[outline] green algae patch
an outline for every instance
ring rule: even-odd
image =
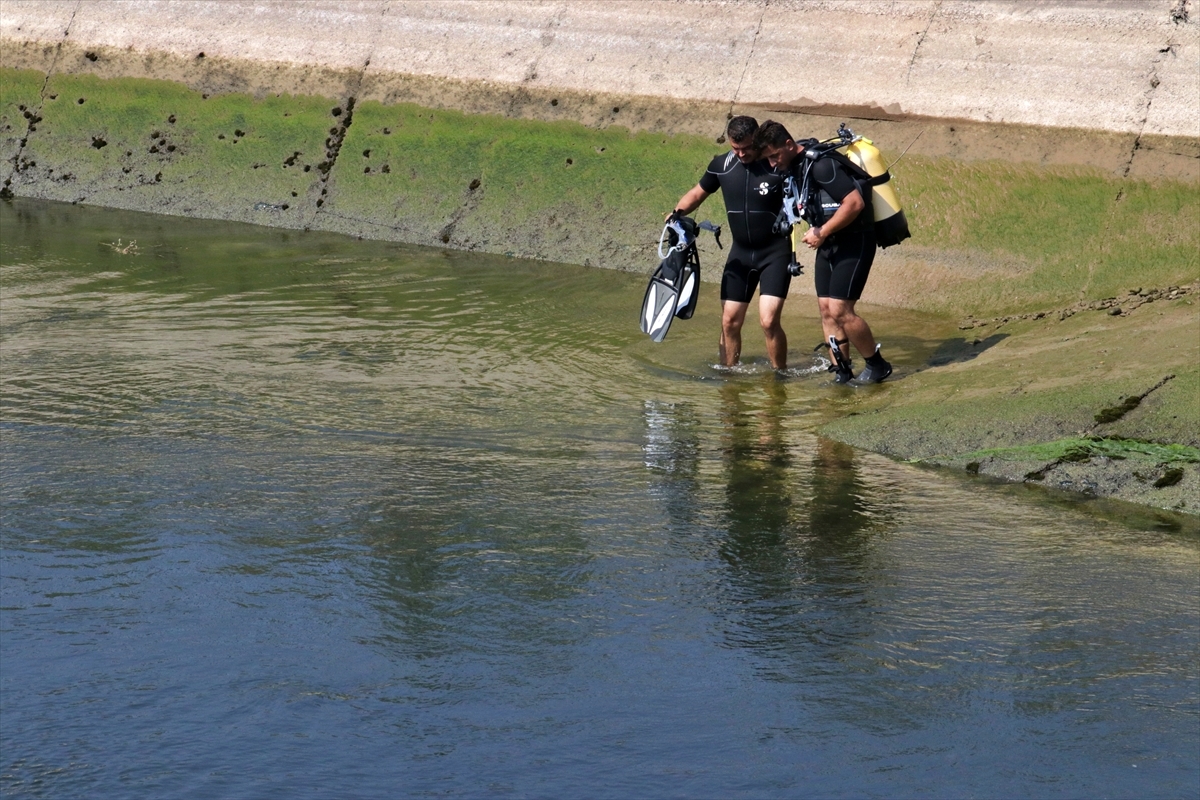
[[[209,97],[171,82],[134,79],[103,80],[89,76],[57,75],[48,82],[42,120],[24,148],[25,164],[13,177],[13,191],[46,199],[100,204],[154,212],[242,220],[295,227],[304,223],[297,199],[306,195],[319,180],[312,166],[323,160],[331,105],[323,98],[275,96],[257,100],[246,95],[226,94]]]
[[[412,241],[560,261],[628,268],[647,266],[664,217],[681,195],[695,184],[719,146],[699,137],[635,134],[615,126],[598,131],[576,123],[519,120],[441,110],[433,111],[412,105],[365,102],[356,111],[331,184],[331,197],[323,212],[338,221],[333,225],[361,235],[384,236],[393,231]],[[702,215],[723,221],[724,209],[718,197],[708,201]]]
[[[897,360],[895,376],[876,390],[856,393],[856,415],[829,424],[830,434],[867,448],[906,458],[926,458],[963,454],[987,448],[1020,446],[1090,433],[1200,446],[1200,404],[1190,392],[1200,384],[1200,337],[1196,336],[1196,306],[1188,299],[1145,305],[1129,315],[1114,317],[1096,310],[1061,320],[1045,319],[998,326],[995,333],[971,331],[981,348],[968,360],[908,365]],[[1142,397],[1136,407],[1109,425],[1095,420],[1100,411],[1122,404],[1128,397]],[[887,344],[887,331],[877,330],[877,335]]]
[[[949,466],[960,466],[970,473],[1114,498],[1200,515],[1197,493],[1200,488],[1200,474],[1195,465],[1200,463],[1200,448],[1183,445],[1114,438],[1074,437],[1013,448],[995,448],[976,451],[958,459],[936,462]]]
[[[1200,276],[1200,195],[1191,183],[1172,181],[1147,182],[1124,179],[1089,169],[910,157],[895,166],[896,181],[913,234],[912,245],[960,255],[961,268],[950,262],[946,281],[921,304],[929,310],[978,314],[1001,314],[1038,307],[1051,308],[1086,299],[1093,300],[1120,294],[1132,285],[1158,287],[1188,283]],[[993,265],[981,271],[969,264]]]
[[[1061,462],[1083,462],[1093,458],[1105,458],[1122,460],[1134,457],[1167,464],[1176,463],[1200,463],[1200,448],[1176,444],[1163,444],[1132,439],[1091,437],[1069,437],[1055,441],[1008,448],[993,448],[978,450],[962,456],[970,462],[976,462],[988,458],[1019,461]]]
[[[1190,465],[1200,443],[1200,351],[1195,304],[1187,298],[1144,305],[1127,315],[1114,317],[1097,310],[1065,319],[1028,320],[1000,326],[1001,334],[973,333],[981,344],[968,360],[906,365],[898,358],[893,378],[878,387],[865,387],[853,393],[844,417],[828,423],[821,432],[856,446],[908,460],[915,460],[1006,479],[1107,495],[1136,502],[1200,512],[1191,499],[1200,496],[1200,476],[1194,466],[1186,466],[1178,482],[1154,486],[1165,477],[1161,464],[1177,461]],[[1120,407],[1124,412],[1112,421],[1102,411]],[[942,347],[948,353],[968,349],[966,342],[961,348]],[[887,346],[886,331],[876,330]]]
[[[2,178],[7,179],[16,164],[15,159],[23,145],[31,124],[33,119],[38,116],[42,100],[41,92],[46,79],[44,74],[35,70],[0,69],[0,158],[6,166]]]
[[[649,272],[663,216],[697,180],[711,157],[725,148],[703,136],[632,133],[619,127],[593,128],[573,122],[524,119],[367,101],[354,108],[349,98],[223,93],[209,97],[170,81],[66,75],[4,69],[0,73],[4,144],[13,169],[10,189],[15,195],[288,227],[315,227],[359,236]],[[1125,180],[1095,169],[986,161],[965,162],[913,154],[892,170],[914,238],[881,254],[869,290],[879,302],[939,313],[980,316],[1060,309],[1065,305],[1119,295],[1132,286],[1158,288],[1189,283],[1200,275],[1200,194],[1190,182]],[[715,278],[724,255],[704,236],[700,244],[706,278]],[[725,222],[719,195],[709,199],[697,216]],[[22,105],[42,117],[29,132]]]

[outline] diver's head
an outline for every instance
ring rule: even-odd
[[[736,116],[729,120],[726,131],[726,135],[732,150],[743,164],[748,164],[752,163],[761,157],[755,141],[755,136],[759,126],[757,122],[753,117],[745,116]]]
[[[754,139],[754,143],[763,157],[767,159],[771,167],[775,169],[786,169],[803,149],[798,145],[784,126],[779,122],[768,120],[758,127]]]

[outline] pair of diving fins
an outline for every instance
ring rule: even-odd
[[[674,318],[689,319],[694,313],[699,295],[700,267],[696,242],[699,231],[703,229],[713,233],[719,247],[721,227],[707,221],[698,223],[689,217],[674,213],[668,220],[660,237],[658,248],[660,263],[652,274],[644,299],[640,319],[641,331],[649,335],[655,343],[664,341]]]

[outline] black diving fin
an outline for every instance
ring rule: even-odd
[[[664,341],[674,318],[689,319],[694,313],[699,296],[700,266],[695,241],[700,228],[714,233],[720,247],[720,227],[708,222],[697,223],[687,216],[673,215],[664,228],[659,244],[660,263],[652,275],[643,301],[640,322],[642,332],[648,334],[654,342]],[[664,250],[663,243],[668,242],[668,248]]]

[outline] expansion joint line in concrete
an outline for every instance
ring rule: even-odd
[[[1156,91],[1161,82],[1158,73],[1159,66],[1165,58],[1176,58],[1179,45],[1171,36],[1163,48],[1159,49],[1151,60],[1149,74],[1148,87],[1143,94],[1144,102],[1142,107],[1138,133],[1133,143],[1123,173],[1123,177],[1128,177],[1137,153],[1140,149]],[[1187,18],[1186,7],[1182,5],[1172,10],[1172,19],[1178,25],[1180,20],[1186,22]],[[1123,189],[1116,195],[1118,201],[1123,197]]]
[[[541,30],[540,39],[541,47],[532,58],[526,67],[525,72],[520,82],[520,86],[531,83],[537,79],[540,61],[545,52],[553,43],[556,37],[555,30],[560,27],[567,8],[567,3],[560,3],[554,10]],[[507,115],[514,116],[523,96],[520,91],[513,92],[508,104]]]
[[[744,80],[750,66],[766,13],[770,4],[770,0],[765,0],[762,6],[748,53],[744,63],[738,86],[735,90],[727,115],[730,118],[732,118],[734,108],[738,100]]]
[[[322,211],[328,191],[328,181],[336,165],[341,149],[353,120],[354,107],[361,92],[379,39],[382,34],[382,25],[375,32],[362,66],[347,88],[344,112],[345,116],[340,125],[334,127],[325,142],[326,146],[325,160],[316,166],[319,174],[318,183],[320,190],[313,212],[303,227],[307,230],[311,228]],[[390,8],[390,0],[384,3],[379,19],[387,15]]]
[[[556,37],[555,30],[560,27],[567,8],[566,3],[562,3],[557,7],[541,33],[540,40],[542,46],[528,68],[523,82],[529,82],[537,79],[538,75],[537,71],[542,57],[547,49],[552,45]]]
[[[55,48],[54,55],[40,91],[37,109],[23,109],[24,116],[27,121],[27,128],[25,134],[19,142],[17,150],[10,160],[12,166],[0,187],[0,199],[10,199],[13,195],[11,189],[12,181],[17,172],[21,171],[21,161],[25,147],[30,135],[36,130],[36,124],[42,119],[40,112],[44,105],[48,86],[51,79],[55,73],[64,42],[69,37],[72,26],[81,4],[83,0],[77,0],[71,16]]]
[[[907,67],[905,82],[906,86],[910,81],[911,73],[919,54],[922,45],[933,23],[940,11],[942,4],[942,0],[937,0],[924,29],[922,31],[915,45]]]
[[[1120,405],[1104,409],[1096,416],[1094,423],[1082,431],[1080,435],[1087,436],[1092,435],[1099,426],[1118,421],[1126,414],[1136,408],[1151,394],[1164,386],[1176,377],[1174,374],[1168,374],[1154,385],[1139,395],[1134,395],[1124,398]],[[1025,481],[1042,481],[1051,470],[1070,460],[1067,456],[1063,456],[1047,463],[1038,469],[1026,473]]]

